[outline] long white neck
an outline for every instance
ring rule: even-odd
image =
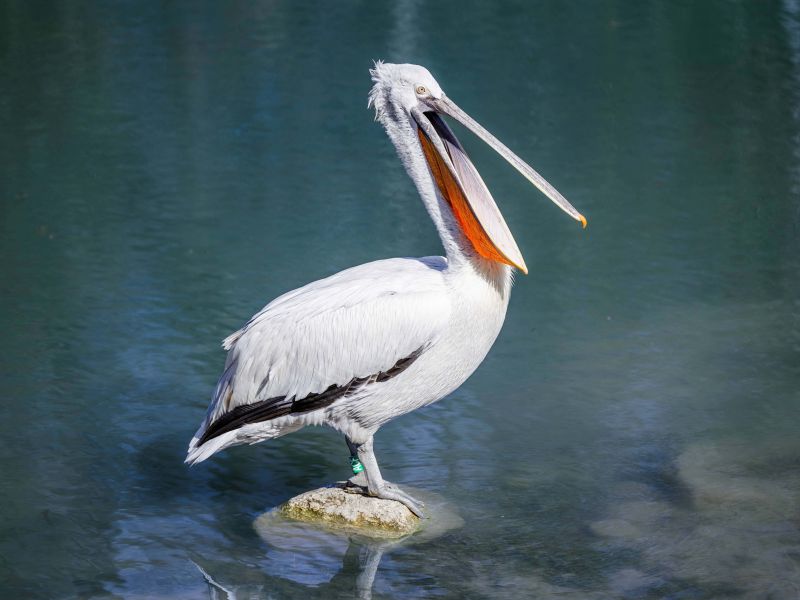
[[[448,262],[448,269],[455,271],[467,269],[486,279],[507,299],[512,279],[511,267],[485,258],[478,254],[456,220],[449,205],[442,195],[427,164],[416,130],[417,125],[402,113],[394,118],[382,120],[388,135],[395,146],[400,158],[416,187],[441,239]]]

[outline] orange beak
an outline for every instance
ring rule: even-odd
[[[439,115],[445,114],[456,119],[491,146],[524,176],[566,213],[586,227],[586,219],[554,188],[545,179],[451,101],[444,95],[440,98],[429,98],[425,100],[431,111],[412,110],[412,114],[418,125],[418,134],[426,160],[440,192],[449,205],[460,228],[477,253],[485,258],[513,266],[527,274],[527,268],[520,251],[491,194],[458,140]]]
[[[492,205],[489,209],[493,208],[496,213],[496,217],[505,227],[507,235],[502,236],[512,244],[504,252],[492,238],[481,223],[471,203],[466,197],[462,187],[453,175],[447,165],[423,130],[418,128],[418,133],[426,160],[442,195],[448,203],[462,231],[479,255],[485,258],[513,266],[527,274],[528,270],[523,258],[499,210],[487,190],[488,199]],[[487,196],[483,196],[483,201],[487,201]],[[510,253],[514,258],[508,257]]]

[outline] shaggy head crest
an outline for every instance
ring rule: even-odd
[[[416,86],[423,85],[438,97],[443,94],[438,84],[428,70],[421,66],[409,64],[393,64],[377,60],[370,72],[371,78],[374,84],[368,96],[368,107],[374,107],[376,121],[382,121],[389,107],[390,103],[404,107],[417,103],[413,92]]]
[[[381,60],[375,60],[373,68],[369,70],[373,85],[368,96],[368,108],[374,107],[375,111],[375,120],[378,121],[383,117],[385,110],[387,100],[385,92],[388,82],[392,79],[391,75],[394,65],[385,63]]]

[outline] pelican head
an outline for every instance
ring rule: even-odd
[[[539,174],[460,108],[447,96],[427,69],[418,65],[385,63],[378,61],[370,72],[374,83],[369,96],[369,104],[375,108],[377,120],[382,123],[391,137],[395,138],[400,132],[410,128],[415,132],[439,191],[448,204],[455,218],[465,235],[480,255],[488,259],[511,265],[527,274],[527,267],[514,239],[498,208],[481,177],[454,134],[441,117],[445,116],[455,119],[483,140],[565,212],[586,227],[586,219],[551,185]]]

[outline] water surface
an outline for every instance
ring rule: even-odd
[[[0,372],[4,394],[0,424],[0,596],[14,598],[192,598],[225,593],[207,584],[196,565],[239,597],[308,598],[352,597],[372,555],[364,544],[270,546],[252,526],[259,514],[292,495],[346,476],[349,456],[340,435],[313,428],[261,446],[232,449],[191,470],[182,465],[186,445],[201,418],[224,359],[218,342],[273,297],[308,281],[372,259],[441,253],[439,241],[389,142],[366,108],[371,58],[425,64],[452,98],[552,181],[590,220],[584,232],[467,132],[460,135],[506,216],[532,272],[516,283],[504,331],[481,369],[447,400],[385,426],[375,447],[387,478],[441,494],[457,505],[466,525],[425,544],[399,546],[382,553],[372,587],[373,597],[790,598],[800,590],[800,8],[798,2],[556,2],[465,5],[411,0],[380,7],[361,1],[312,8],[280,1],[257,4],[0,3],[0,283]]]

